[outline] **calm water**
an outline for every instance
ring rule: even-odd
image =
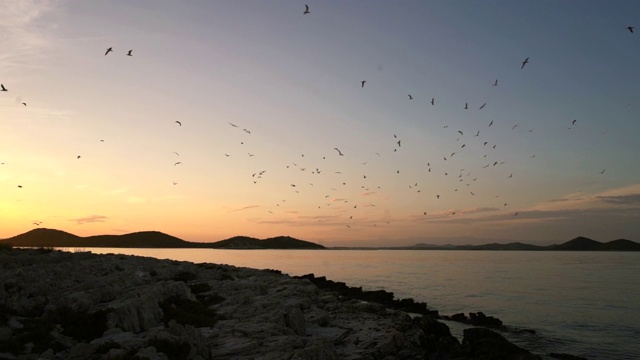
[[[354,286],[362,286],[365,290],[382,289],[394,292],[397,298],[410,297],[426,303],[443,314],[480,311],[499,318],[507,325],[536,330],[537,335],[507,335],[511,340],[536,353],[563,352],[595,359],[640,359],[640,253],[610,252],[531,252],[509,251],[414,251],[392,250],[234,250],[194,249],[133,249],[91,248],[93,253],[119,253],[195,262],[208,262],[263,269],[276,269],[293,276],[311,273]],[[454,332],[460,331],[459,327],[453,328]]]

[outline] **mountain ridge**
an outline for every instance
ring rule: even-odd
[[[287,236],[280,236],[262,240],[255,238],[243,236],[237,236],[215,242],[191,242],[157,231],[142,231],[119,235],[97,235],[82,237],[57,229],[38,228],[0,241],[0,244],[4,243],[13,246],[36,247],[104,247],[127,248],[208,248],[231,249],[325,249],[322,245],[307,241],[297,239]]]

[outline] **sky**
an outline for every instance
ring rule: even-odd
[[[398,246],[414,244],[475,244],[491,242],[562,243],[580,235],[604,242],[620,238],[640,241],[640,67],[640,1],[626,1],[210,1],[126,0],[120,1],[8,0],[0,2],[0,82],[8,90],[0,92],[0,239],[41,227],[58,229],[82,236],[156,230],[190,241],[209,242],[240,235],[262,238],[285,235],[330,246]]]

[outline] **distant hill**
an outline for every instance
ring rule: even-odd
[[[626,239],[620,239],[604,243],[584,237],[578,237],[564,243],[558,245],[542,246],[515,242],[506,244],[493,243],[480,245],[429,245],[421,243],[407,248],[413,249],[436,250],[506,250],[529,251],[541,251],[545,250],[558,251],[640,251],[640,244]]]
[[[296,239],[286,236],[275,237],[262,240],[249,237],[238,236],[229,239],[216,242],[209,244],[213,248],[236,249],[323,249],[324,246],[314,243]]]
[[[317,244],[284,236],[262,240],[253,238],[240,236],[212,243],[190,242],[156,231],[148,231],[138,232],[121,235],[102,235],[82,237],[59,230],[42,228],[38,228],[16,236],[0,241],[2,243],[23,247],[103,247],[126,248],[213,248],[236,249],[324,249],[324,246]]]

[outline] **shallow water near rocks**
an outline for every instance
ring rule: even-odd
[[[206,249],[140,249],[89,248],[81,250],[97,253],[118,253],[184,261],[216,263],[261,269],[277,269],[292,276],[312,273],[368,290],[382,289],[394,292],[397,298],[410,298],[428,303],[429,307],[447,315],[480,311],[499,318],[508,326],[535,330],[536,334],[503,334],[520,346],[539,354],[555,352],[568,353],[594,359],[637,359],[640,353],[640,253],[622,252],[549,252],[503,251],[308,250],[228,250]],[[451,325],[453,334],[460,337],[463,327]]]

